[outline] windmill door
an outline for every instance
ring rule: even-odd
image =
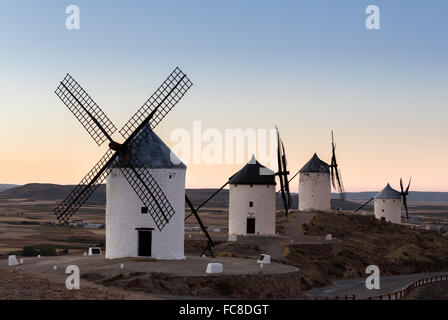
[[[255,234],[255,218],[251,217],[247,218],[247,234]]]
[[[143,230],[145,231],[140,230],[139,232],[138,230],[138,237],[139,241],[138,246],[139,244],[138,250],[138,254],[139,256],[150,257],[152,254],[151,250],[152,244],[152,231],[150,230]]]

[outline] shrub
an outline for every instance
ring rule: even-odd
[[[22,250],[21,256],[37,256],[39,253],[39,251],[32,246],[24,246]]]
[[[48,245],[39,245],[37,246],[24,246],[21,253],[22,256],[36,256],[40,254],[40,255],[45,256],[53,256],[57,255],[56,249],[54,246]]]

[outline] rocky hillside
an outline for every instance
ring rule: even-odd
[[[330,279],[365,277],[365,270],[368,265],[377,265],[382,275],[404,274],[425,272],[448,271],[448,239],[433,231],[412,229],[408,227],[379,221],[372,216],[362,216],[346,213],[331,214],[321,213],[314,216],[310,223],[303,226],[305,234],[324,237],[329,234],[342,241],[338,243],[325,245],[289,245],[284,247],[284,256],[286,260],[302,269],[305,281],[302,285],[304,289],[329,284]]]

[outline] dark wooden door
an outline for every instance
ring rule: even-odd
[[[144,230],[146,231],[138,231],[139,239],[138,256],[143,256],[150,257],[152,253],[151,254],[152,238],[152,232],[148,230],[149,231]]]
[[[255,234],[255,218],[247,218],[247,234]]]

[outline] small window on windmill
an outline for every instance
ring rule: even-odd
[[[383,204],[385,201],[386,200],[382,200]]]
[[[172,179],[175,179],[175,175],[177,174],[174,173],[169,173],[168,178],[169,176],[170,181]]]
[[[249,203],[249,207],[253,207],[253,201],[250,201]]]
[[[384,212],[384,209],[382,209],[382,212]]]
[[[251,189],[253,186],[253,184],[250,184]]]
[[[141,207],[141,214],[148,214],[148,207]]]
[[[270,188],[270,185],[266,185],[267,188]]]

